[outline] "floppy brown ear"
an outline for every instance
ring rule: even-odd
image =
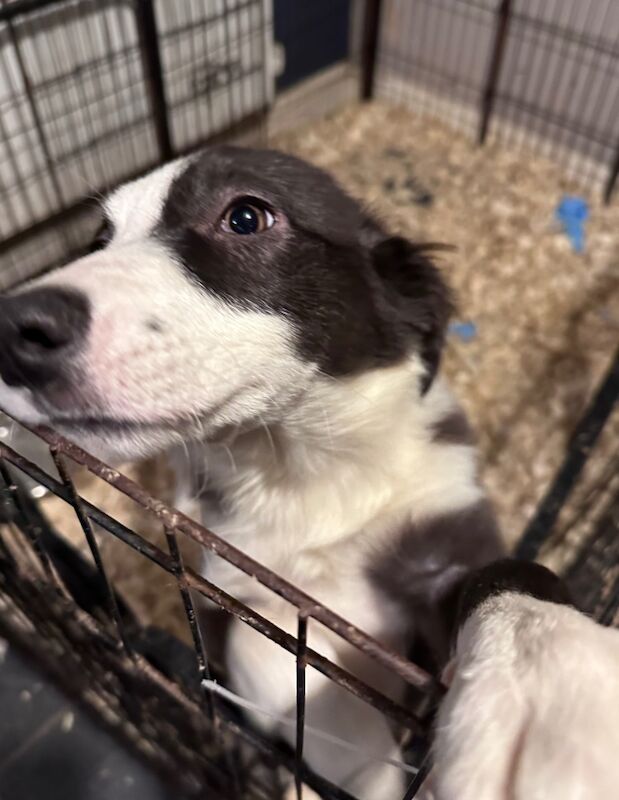
[[[401,237],[383,237],[371,245],[372,259],[375,271],[385,287],[387,299],[395,312],[405,335],[417,345],[426,370],[421,392],[427,391],[437,372],[445,339],[447,326],[453,307],[451,292],[432,260],[433,253],[449,248],[432,244],[414,244]]]

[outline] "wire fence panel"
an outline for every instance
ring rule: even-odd
[[[350,795],[309,772],[303,761],[303,745],[308,732],[305,720],[306,670],[315,669],[333,683],[381,712],[414,741],[416,754],[426,755],[425,740],[433,711],[444,690],[437,679],[377,641],[210,531],[154,497],[137,484],[53,432],[40,429],[32,432],[48,445],[59,479],[48,473],[10,447],[0,441],[0,608],[6,609],[6,632],[76,694],[84,693],[117,732],[168,777],[178,770],[183,790],[196,797],[211,785],[226,797],[272,797],[278,794],[261,794],[260,781],[237,760],[231,767],[227,758],[240,754],[247,760],[246,747],[261,752],[260,763],[264,767],[265,752],[272,763],[267,772],[276,775],[272,764],[284,765],[294,776],[299,794],[303,783],[313,786],[325,800],[354,800]],[[294,754],[258,735],[229,702],[238,699],[214,682],[207,646],[197,622],[196,601],[198,594],[288,652],[296,659],[296,719],[296,748]],[[113,536],[175,580],[191,633],[191,690],[174,674],[162,675],[153,668],[152,650],[148,651],[140,624],[109,582],[99,547],[100,536]],[[295,637],[196,573],[182,558],[179,538],[191,538],[261,584],[295,610],[298,623]],[[98,599],[87,606],[66,560],[57,558],[63,541],[23,490],[21,475],[29,476],[73,507],[93,560],[79,570]],[[308,623],[320,624],[352,648],[387,669],[395,684],[402,680],[412,687],[417,702],[405,708],[308,646]],[[165,528],[168,553],[81,497],[71,477],[70,462],[80,465],[146,510],[154,524]],[[62,677],[50,666],[48,648],[59,654],[80,631],[83,642],[72,658],[64,660]],[[245,794],[233,787],[234,777],[251,782]],[[414,755],[403,768],[413,775],[418,772]],[[421,779],[412,782],[406,796],[414,797]],[[108,684],[101,684],[101,671],[110,670]],[[311,736],[329,736],[328,732],[311,729]],[[351,746],[331,736],[334,747]],[[36,643],[39,632],[52,642]],[[73,680],[72,669],[80,670],[81,680]],[[92,657],[100,662],[90,670]],[[165,737],[175,739],[168,749]],[[118,696],[110,709],[110,696]]]
[[[380,711],[403,731],[408,731],[404,765],[411,775],[405,799],[417,797],[429,772],[428,737],[433,711],[444,690],[433,677],[377,642],[210,531],[148,494],[136,483],[50,431],[38,430],[56,466],[56,477],[0,441],[0,633],[28,654],[72,697],[89,707],[100,722],[186,796],[260,800],[281,796],[281,768],[293,775],[299,796],[305,783],[327,800],[354,800],[350,795],[309,771],[302,759],[307,736],[329,735],[306,726],[306,672],[313,669]],[[197,622],[197,602],[200,595],[291,654],[296,661],[296,714],[287,721],[296,728],[296,748],[287,750],[258,732],[238,709],[240,699],[222,687],[219,667],[211,663],[209,646]],[[158,567],[176,585],[191,634],[189,646],[141,622],[109,582],[100,548],[106,537],[112,537]],[[616,560],[607,557],[617,549],[618,496],[615,486],[597,523],[597,532],[566,571],[584,608],[606,624],[619,623],[619,573]],[[238,569],[256,577],[257,581],[296,610],[296,636],[282,630],[248,606],[201,577],[184,561],[181,544],[190,537]],[[392,701],[307,646],[309,623],[319,623],[391,672],[394,682],[403,679],[416,689],[416,712]],[[72,481],[70,463],[81,465],[147,511],[153,527],[163,527],[168,552],[83,498]],[[87,561],[56,533],[23,488],[25,474],[73,507],[92,557]],[[348,744],[331,737],[334,750]],[[255,710],[251,704],[241,702],[241,709]]]
[[[272,101],[274,92],[274,74],[270,64],[272,45],[272,4],[263,0],[213,0],[207,3],[190,1],[180,4],[158,0],[155,5],[161,42],[161,55],[174,151],[180,152],[196,146],[253,114],[265,110]]]
[[[6,213],[2,250],[12,251],[10,276],[0,269],[0,280],[5,287],[18,268],[23,279],[86,245],[97,223],[74,209],[85,198],[96,198],[102,191],[158,162],[158,151],[139,44],[135,14],[128,4],[111,0],[57,2],[27,15],[16,15],[5,22],[3,45],[0,55],[0,86],[11,86],[3,117],[14,127],[13,136],[4,136],[1,147],[0,200],[13,213]],[[33,256],[25,260],[19,252],[19,244],[29,242]],[[45,236],[37,237],[37,224],[49,223]],[[60,246],[48,251],[46,239],[55,237]]]
[[[550,3],[537,0],[513,0],[503,64],[498,82],[495,112],[496,134],[509,144],[524,143],[559,161],[568,175],[588,185],[604,188],[608,182],[614,154],[619,141],[619,7],[614,0],[572,0]]]
[[[386,0],[383,4],[376,90],[378,95],[397,103],[403,103],[420,112],[436,116],[472,135],[476,134],[479,124],[479,109],[482,101],[489,57],[493,41],[497,0],[482,2],[460,2],[456,0]]]
[[[617,178],[619,145],[619,5],[613,0],[414,0],[384,0],[376,86],[378,95],[438,117],[483,141],[490,135],[510,145],[525,145],[561,162],[568,175],[585,185],[593,186],[610,198]]]
[[[4,211],[0,224],[0,291],[84,250],[93,237],[99,220],[94,201],[109,189],[267,109],[275,94],[272,60],[272,0],[188,0],[180,4],[159,0],[39,0],[21,14],[22,2],[0,7],[0,198]]]

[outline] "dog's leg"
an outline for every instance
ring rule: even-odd
[[[404,794],[405,783],[401,769],[380,761],[380,759],[400,759],[400,752],[387,722],[378,711],[335,684],[309,666],[306,671],[306,722],[308,726],[324,731],[349,743],[351,747],[344,747],[316,736],[308,729],[305,734],[304,759],[311,769],[362,800],[393,800]],[[234,623],[230,631],[227,660],[233,690],[278,719],[257,713],[251,713],[253,721],[271,734],[279,734],[295,746],[296,666],[295,657],[246,625]],[[332,638],[326,632],[314,631],[310,623],[308,642],[310,647],[336,663],[339,659]],[[295,614],[286,610],[276,615],[269,614],[270,619],[290,633],[294,633]],[[294,724],[282,724],[281,718],[292,720]]]
[[[619,631],[603,628],[570,605],[569,596],[558,578],[539,565],[507,560],[488,566],[471,577],[464,591],[449,691],[438,714],[434,747],[433,791],[436,800],[529,800],[535,796],[547,800],[604,800],[617,795],[619,773]]]

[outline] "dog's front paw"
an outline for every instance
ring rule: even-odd
[[[557,581],[549,592],[539,592],[520,577],[517,582],[499,580],[490,587],[482,581],[465,599],[465,618],[461,620],[450,687],[438,715],[434,745],[433,796],[438,800],[606,800],[619,796],[619,631],[603,628],[570,606],[538,598],[542,596],[560,600]],[[535,566],[532,583],[545,576]]]

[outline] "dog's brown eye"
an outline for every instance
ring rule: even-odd
[[[240,202],[233,205],[229,208],[224,216],[222,223],[224,230],[233,233],[241,235],[248,235],[262,232],[274,225],[275,219],[272,213],[266,208],[252,204],[248,202]]]

